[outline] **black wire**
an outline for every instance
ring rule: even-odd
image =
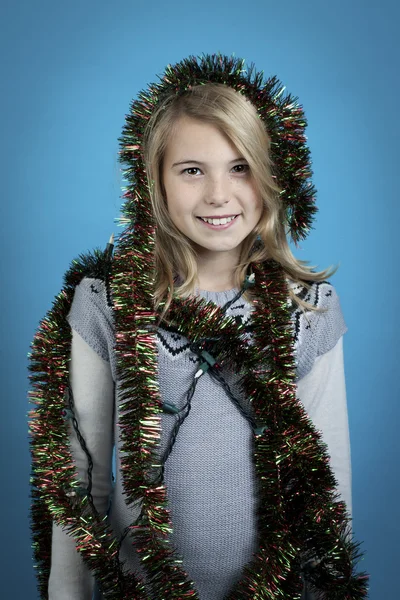
[[[188,416],[191,409],[191,403],[199,378],[195,377],[187,393],[187,397],[185,405],[181,408],[176,416],[176,421],[172,430],[168,446],[161,460],[161,464],[159,473],[154,483],[162,483],[164,476],[165,464],[173,449],[180,427]],[[228,384],[222,376],[218,369],[209,366],[208,370],[213,377],[222,385],[228,396],[241,413],[249,422],[254,430],[256,426],[256,423],[251,415],[246,412],[237,398],[233,394]],[[189,345],[191,351],[196,354],[201,360],[203,348],[205,345],[209,348],[213,342],[221,341],[221,338],[203,338],[194,342]],[[239,292],[221,308],[222,312],[226,313],[229,307],[237,301],[243,294],[249,285],[248,279],[246,279],[245,284]]]
[[[175,444],[179,430],[182,425],[189,414],[191,409],[191,401],[195,392],[199,378],[194,378],[192,383],[187,393],[186,403],[178,413],[175,424],[171,433],[169,444],[161,460],[161,465],[158,476],[152,484],[158,484],[162,482],[164,478],[165,464],[169,457]],[[95,515],[99,516],[91,493],[92,487],[92,479],[93,461],[84,439],[80,432],[74,410],[74,403],[72,389],[68,383],[69,401],[69,408],[71,412],[73,426],[80,444],[88,459],[88,467],[87,471],[88,475],[87,498]],[[209,375],[219,382],[232,402],[254,430],[257,425],[253,417],[245,411],[239,400],[234,395],[219,370],[213,366],[208,366]],[[189,347],[193,353],[197,354],[201,361],[202,356],[201,353],[205,344],[210,350],[214,341],[217,342],[222,338],[203,338],[195,342],[191,343]],[[245,284],[237,294],[221,308],[222,312],[226,313],[230,306],[234,304],[243,294],[249,286],[249,282],[247,278]],[[124,540],[131,530],[132,524],[125,528],[118,541],[118,551],[116,556],[116,560],[119,566],[119,571],[121,568],[119,558],[121,547]],[[109,263],[106,267],[104,275],[106,289],[107,303],[112,308],[112,303],[109,282]],[[138,517],[132,525],[137,526],[143,520],[143,502],[142,507]],[[121,592],[123,592],[123,583],[119,577],[119,587]],[[305,571],[306,567],[303,565],[301,570]],[[108,258],[111,259],[112,249]]]
[[[243,407],[239,400],[234,396],[228,384],[223,377],[218,369],[211,367],[209,370],[211,376],[219,382],[226,392],[228,396],[236,407],[237,407],[239,411],[242,415],[250,424],[254,431],[257,426],[257,424],[253,417],[249,414],[247,412]]]
[[[104,260],[105,258],[104,267],[104,275],[103,273],[104,278],[106,294],[107,304],[110,308],[113,308],[113,305],[111,297],[110,282],[111,265],[113,252],[114,244],[108,243],[104,252]]]
[[[199,378],[194,378],[192,383],[187,393],[186,403],[182,408],[177,415],[176,421],[171,434],[168,446],[161,460],[161,465],[158,476],[152,484],[159,484],[164,478],[165,464],[173,449],[180,428],[189,414],[191,409],[191,401],[195,392]],[[99,516],[94,504],[93,497],[91,493],[92,485],[92,478],[93,462],[84,439],[79,430],[78,423],[74,411],[74,405],[72,389],[69,383],[68,387],[69,395],[69,405],[72,416],[73,426],[80,444],[86,455],[88,460],[88,467],[87,471],[88,475],[87,498],[95,514]],[[229,397],[241,413],[250,423],[252,427],[255,427],[255,423],[252,417],[246,413],[240,403],[232,393],[227,383],[217,369],[210,367],[209,370],[211,375],[222,385]],[[209,345],[216,341],[220,341],[221,338],[204,338],[190,344],[190,350],[201,358],[201,353],[205,344]],[[221,308],[222,312],[226,313],[229,307],[237,301],[243,294],[249,285],[247,278],[245,284],[237,294]],[[104,273],[106,287],[107,303],[112,306],[110,295],[108,271],[107,266]],[[130,526],[127,526],[120,537],[118,548],[118,555],[123,541],[130,530]],[[143,507],[134,524],[137,525],[143,517]]]
[[[92,485],[92,479],[93,461],[90,453],[87,448],[86,443],[83,437],[80,432],[74,410],[74,402],[72,389],[70,383],[68,383],[68,390],[69,408],[71,412],[72,416],[71,421],[72,419],[73,426],[80,444],[87,457],[88,461],[88,470],[87,468],[88,477],[87,496],[90,504],[93,510],[98,517],[99,515],[94,503],[93,497],[91,493]]]
[[[162,483],[165,469],[165,464],[172,451],[174,445],[180,428],[190,412],[191,406],[191,401],[195,391],[199,378],[196,379],[194,379],[188,391],[187,400],[185,404],[177,415],[176,421],[171,434],[169,444],[161,460],[161,465],[159,474],[154,483]],[[247,413],[237,398],[233,394],[228,384],[223,377],[218,369],[211,367],[207,370],[222,386],[233,403],[237,408],[245,419],[249,422],[253,430],[258,426],[252,416]],[[181,414],[185,409],[187,409],[185,413]]]
[[[187,393],[187,399],[185,404],[177,415],[176,421],[172,430],[168,446],[161,460],[161,465],[159,474],[154,483],[159,483],[163,481],[164,475],[165,464],[168,458],[171,453],[177,437],[180,427],[183,423],[189,414],[191,409],[191,401],[195,391],[197,385],[198,379],[194,379]],[[182,415],[181,412],[187,410]]]
[[[225,314],[226,312],[230,306],[236,302],[244,293],[246,290],[248,286],[249,285],[244,285],[240,291],[235,295],[233,299],[229,300],[221,309]]]
[[[96,509],[91,491],[92,487],[92,477],[93,463],[92,458],[88,450],[84,439],[80,432],[74,410],[74,402],[72,390],[70,383],[68,383],[69,408],[72,415],[71,421],[72,419],[73,426],[80,444],[86,455],[88,460],[88,485],[86,491],[88,501],[95,516],[101,519],[101,517]],[[123,541],[129,531],[129,527],[127,527],[118,543],[118,552],[114,558],[119,573],[118,580],[118,587],[121,594],[124,592],[125,586],[123,580],[123,571],[119,556],[120,549]],[[97,582],[100,588],[100,591],[102,591],[100,582]],[[138,520],[141,516],[140,513]]]

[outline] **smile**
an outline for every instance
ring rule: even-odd
[[[236,220],[239,215],[234,216],[221,218],[209,218],[197,217],[200,221],[204,223],[208,227],[214,229],[225,229],[232,225],[232,223]]]

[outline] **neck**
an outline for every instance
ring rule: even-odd
[[[216,268],[211,271],[198,271],[197,282],[197,287],[202,290],[217,292],[229,290],[235,288],[233,270],[228,272],[225,268],[220,270]]]
[[[216,283],[210,282],[199,282],[197,286],[200,290],[211,292],[220,292],[232,290],[235,286],[234,282],[224,284],[219,282],[214,282]]]
[[[197,287],[200,289],[215,292],[230,290],[235,287],[234,278],[235,269],[238,263],[239,256],[224,252],[214,253],[209,255],[201,254],[197,254]]]

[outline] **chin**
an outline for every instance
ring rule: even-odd
[[[219,252],[231,252],[237,249],[241,244],[218,245],[204,245],[196,244],[197,247],[199,251],[204,250],[202,251],[214,252],[218,253]]]

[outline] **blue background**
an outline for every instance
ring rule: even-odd
[[[122,179],[118,162],[118,139],[131,99],[166,67],[190,54],[219,51],[245,58],[268,76],[276,74],[292,95],[299,97],[309,122],[307,131],[320,210],[308,240],[302,244],[296,255],[321,269],[340,262],[339,272],[331,279],[339,293],[349,331],[344,338],[353,471],[354,532],[367,555],[360,567],[371,573],[370,599],[397,599],[399,519],[399,379],[396,359],[399,328],[397,265],[399,211],[394,173],[398,173],[399,4],[386,0],[369,5],[365,0],[325,2],[312,1],[184,2],[104,1],[34,2],[2,1],[0,40],[1,74],[1,249],[2,253],[1,348],[2,391],[1,448],[2,489],[1,504],[1,544],[2,597],[18,599],[37,598],[31,554],[29,523],[29,458],[27,424],[27,355],[34,332],[61,287],[63,275],[76,255],[106,244],[111,232],[120,233],[114,222],[119,213]]]

